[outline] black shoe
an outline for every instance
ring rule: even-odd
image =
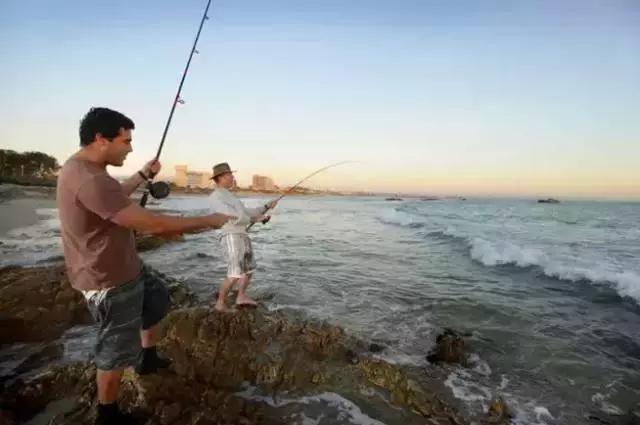
[[[145,375],[157,373],[159,369],[167,369],[171,364],[171,360],[158,356],[155,346],[150,348],[142,349],[139,354],[137,364],[135,368],[136,373],[140,375]]]
[[[118,410],[114,403],[113,407],[104,408],[100,404],[98,407],[98,413],[95,421],[95,425],[136,425],[140,424],[140,421],[132,415],[124,413]]]

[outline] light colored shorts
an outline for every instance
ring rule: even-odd
[[[240,278],[245,275],[255,272],[256,264],[252,248],[251,242],[247,234],[239,234],[231,234],[223,235],[220,240],[223,252],[228,266],[227,273],[227,277],[232,278]]]

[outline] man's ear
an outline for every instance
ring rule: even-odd
[[[99,148],[103,150],[107,148],[108,143],[110,143],[108,139],[104,137],[101,133],[96,133],[93,143]]]

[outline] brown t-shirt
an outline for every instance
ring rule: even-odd
[[[57,185],[57,203],[61,225],[61,232],[66,265],[71,284],[76,289],[85,291],[109,288],[129,282],[137,277],[141,269],[141,262],[136,251],[134,232],[109,221],[113,216],[132,202],[123,191],[121,185],[107,173],[105,168],[90,161],[71,157],[63,166],[59,173]]]

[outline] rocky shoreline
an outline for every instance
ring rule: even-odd
[[[378,344],[356,340],[339,327],[292,317],[282,312],[270,312],[264,306],[231,314],[221,314],[202,307],[194,307],[198,301],[185,284],[154,271],[169,286],[173,310],[165,321],[164,334],[160,347],[173,361],[171,369],[155,376],[141,378],[131,371],[126,372],[121,403],[123,408],[139,416],[144,424],[287,424],[283,412],[288,404],[279,405],[277,399],[334,393],[354,403],[380,421],[390,424],[465,424],[465,419],[434,390],[422,386],[410,371],[376,358],[375,353],[383,348]],[[51,342],[0,379],[0,424],[22,423],[36,417],[39,423],[61,424],[66,423],[90,424],[93,420],[95,394],[94,367],[88,362],[61,364],[57,361],[63,354],[57,341],[66,330],[92,323],[81,295],[70,287],[62,263],[48,266],[28,268],[12,267],[0,269],[0,350],[20,343]],[[464,340],[459,334],[448,331],[443,334],[430,358],[432,362],[464,362]],[[499,402],[488,417],[478,419],[484,423],[509,423],[508,411]],[[153,249],[167,242],[162,239],[147,237],[140,239],[140,248]],[[253,397],[246,395],[247,387],[261,396]]]

